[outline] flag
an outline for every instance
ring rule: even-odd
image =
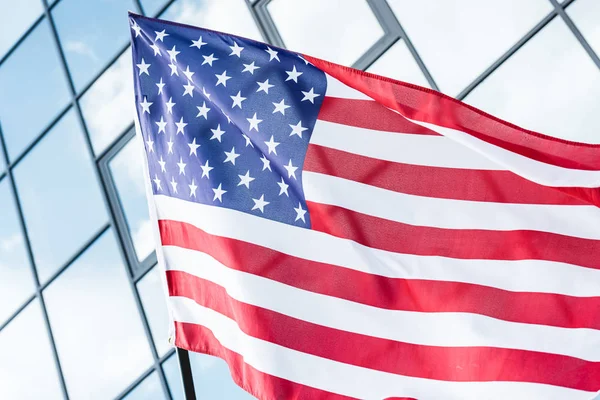
[[[557,139],[517,127],[437,92],[232,35],[130,14],[135,98],[160,242],[157,247],[166,270],[169,306],[175,324],[175,343],[178,347],[224,358],[236,383],[258,399],[591,399],[600,386],[600,147]]]

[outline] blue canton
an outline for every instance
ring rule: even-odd
[[[154,194],[170,196],[189,201],[233,209],[289,224],[310,228],[310,221],[302,185],[302,169],[309,142],[326,89],[326,79],[324,73],[306,61],[298,54],[247,39],[130,14],[136,102]]]

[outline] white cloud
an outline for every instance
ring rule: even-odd
[[[22,235],[18,232],[8,236],[4,237],[0,237],[0,251],[1,249],[3,254],[4,252],[9,253],[15,250],[17,247],[22,245],[23,241]]]
[[[84,41],[78,40],[67,40],[64,45],[66,51],[91,58],[95,62],[99,61],[98,57],[90,46],[87,45]]]
[[[153,223],[148,219],[139,221],[139,222],[134,232],[132,232],[132,238],[135,248],[137,254],[140,259],[143,259],[153,252],[155,248],[153,229]]]

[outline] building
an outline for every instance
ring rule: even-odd
[[[132,71],[127,10],[245,36],[442,91],[524,127],[566,139],[600,144],[600,4],[597,0],[511,0],[488,2],[477,0],[174,0],[20,0],[18,7],[7,0],[0,0],[0,283],[0,399],[183,399],[175,351],[167,344],[167,315],[150,232],[139,154],[133,131]],[[209,356],[191,355],[194,379],[199,399],[247,399],[251,398],[232,383],[225,363]]]

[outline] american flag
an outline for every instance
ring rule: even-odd
[[[437,92],[363,72],[240,37],[130,14],[136,104],[151,188],[150,203],[156,214],[160,242],[157,248],[165,268],[177,347],[225,358],[235,383],[259,399],[577,399],[591,399],[600,385],[600,147],[561,140],[519,128]]]

